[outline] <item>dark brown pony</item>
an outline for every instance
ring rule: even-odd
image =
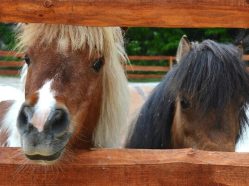
[[[18,29],[18,36],[19,46],[25,53],[25,64],[22,74],[25,88],[24,93],[22,98],[16,100],[13,104],[6,102],[2,104],[3,109],[9,109],[6,114],[1,113],[1,135],[0,141],[2,145],[11,146],[21,146],[23,152],[28,159],[41,161],[47,163],[60,159],[64,153],[78,149],[87,149],[93,147],[118,147],[122,146],[121,136],[127,123],[128,97],[128,92],[127,81],[121,64],[126,60],[126,56],[123,46],[123,36],[120,28],[116,27],[89,27],[62,25],[32,24],[21,24]]]
[[[249,76],[246,70],[246,66],[241,60],[242,53],[239,48],[233,45],[224,44],[220,44],[210,40],[206,40],[200,43],[189,43],[185,37],[181,41],[179,50],[181,54],[178,55],[179,63],[169,72],[158,86],[154,90],[150,97],[143,106],[134,123],[130,130],[130,135],[127,141],[127,148],[187,148],[189,147],[198,149],[220,151],[234,151],[237,143],[247,123],[246,110],[249,99]]]

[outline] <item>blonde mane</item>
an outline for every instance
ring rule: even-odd
[[[57,41],[57,49],[63,51],[70,48],[72,50],[83,49],[87,46],[91,52],[97,50],[100,54],[104,56],[106,62],[104,66],[103,87],[103,94],[100,117],[93,136],[93,142],[95,147],[105,147],[109,148],[122,146],[122,138],[125,134],[127,126],[127,120],[129,104],[129,94],[126,76],[123,71],[122,63],[126,62],[127,56],[124,49],[122,32],[119,27],[86,27],[80,26],[60,25],[38,24],[20,24],[17,28],[18,47],[25,51],[25,48],[30,47],[35,44],[49,44],[53,41]],[[22,70],[22,77],[25,85],[25,78],[27,69]]]

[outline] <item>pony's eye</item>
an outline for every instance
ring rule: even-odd
[[[184,97],[182,97],[180,101],[181,107],[184,109],[188,109],[190,106],[190,102]]]
[[[96,71],[94,72],[99,72],[104,63],[104,58],[102,57],[98,59],[93,63],[92,68]]]
[[[26,54],[24,57],[24,59],[25,63],[29,66],[31,61],[28,55]]]

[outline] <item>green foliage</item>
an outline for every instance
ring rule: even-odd
[[[127,41],[126,40],[127,46],[127,51],[129,55],[154,55],[165,54],[173,53],[178,45],[179,36],[180,37],[184,34],[182,30],[180,29],[170,29],[150,28],[130,28],[127,33],[126,35]]]
[[[190,41],[201,41],[205,39],[212,39],[221,42],[230,42],[234,40],[235,34],[235,29],[226,29],[222,28],[216,29],[178,29],[156,28],[129,28],[126,34],[126,43],[127,51],[129,55],[175,55],[176,50],[180,39],[184,34],[188,36]],[[6,24],[0,23],[0,43],[4,43],[1,49],[7,50],[11,49],[15,46],[14,33],[13,29],[14,25],[12,24]]]
[[[13,24],[6,24],[0,23],[0,49],[3,50],[10,50],[14,48],[15,46],[15,41],[14,37]]]
[[[225,29],[221,28],[217,29],[176,29],[154,28],[130,28],[126,34],[126,43],[127,51],[129,55],[175,55],[176,50],[180,39],[184,34],[188,36],[190,41],[201,41],[205,39],[212,39],[221,42],[232,42],[235,36],[233,34],[235,30],[229,29]]]

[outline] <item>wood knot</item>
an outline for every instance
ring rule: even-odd
[[[54,6],[54,5],[52,0],[45,0],[43,5],[45,6],[43,7],[50,8]]]

